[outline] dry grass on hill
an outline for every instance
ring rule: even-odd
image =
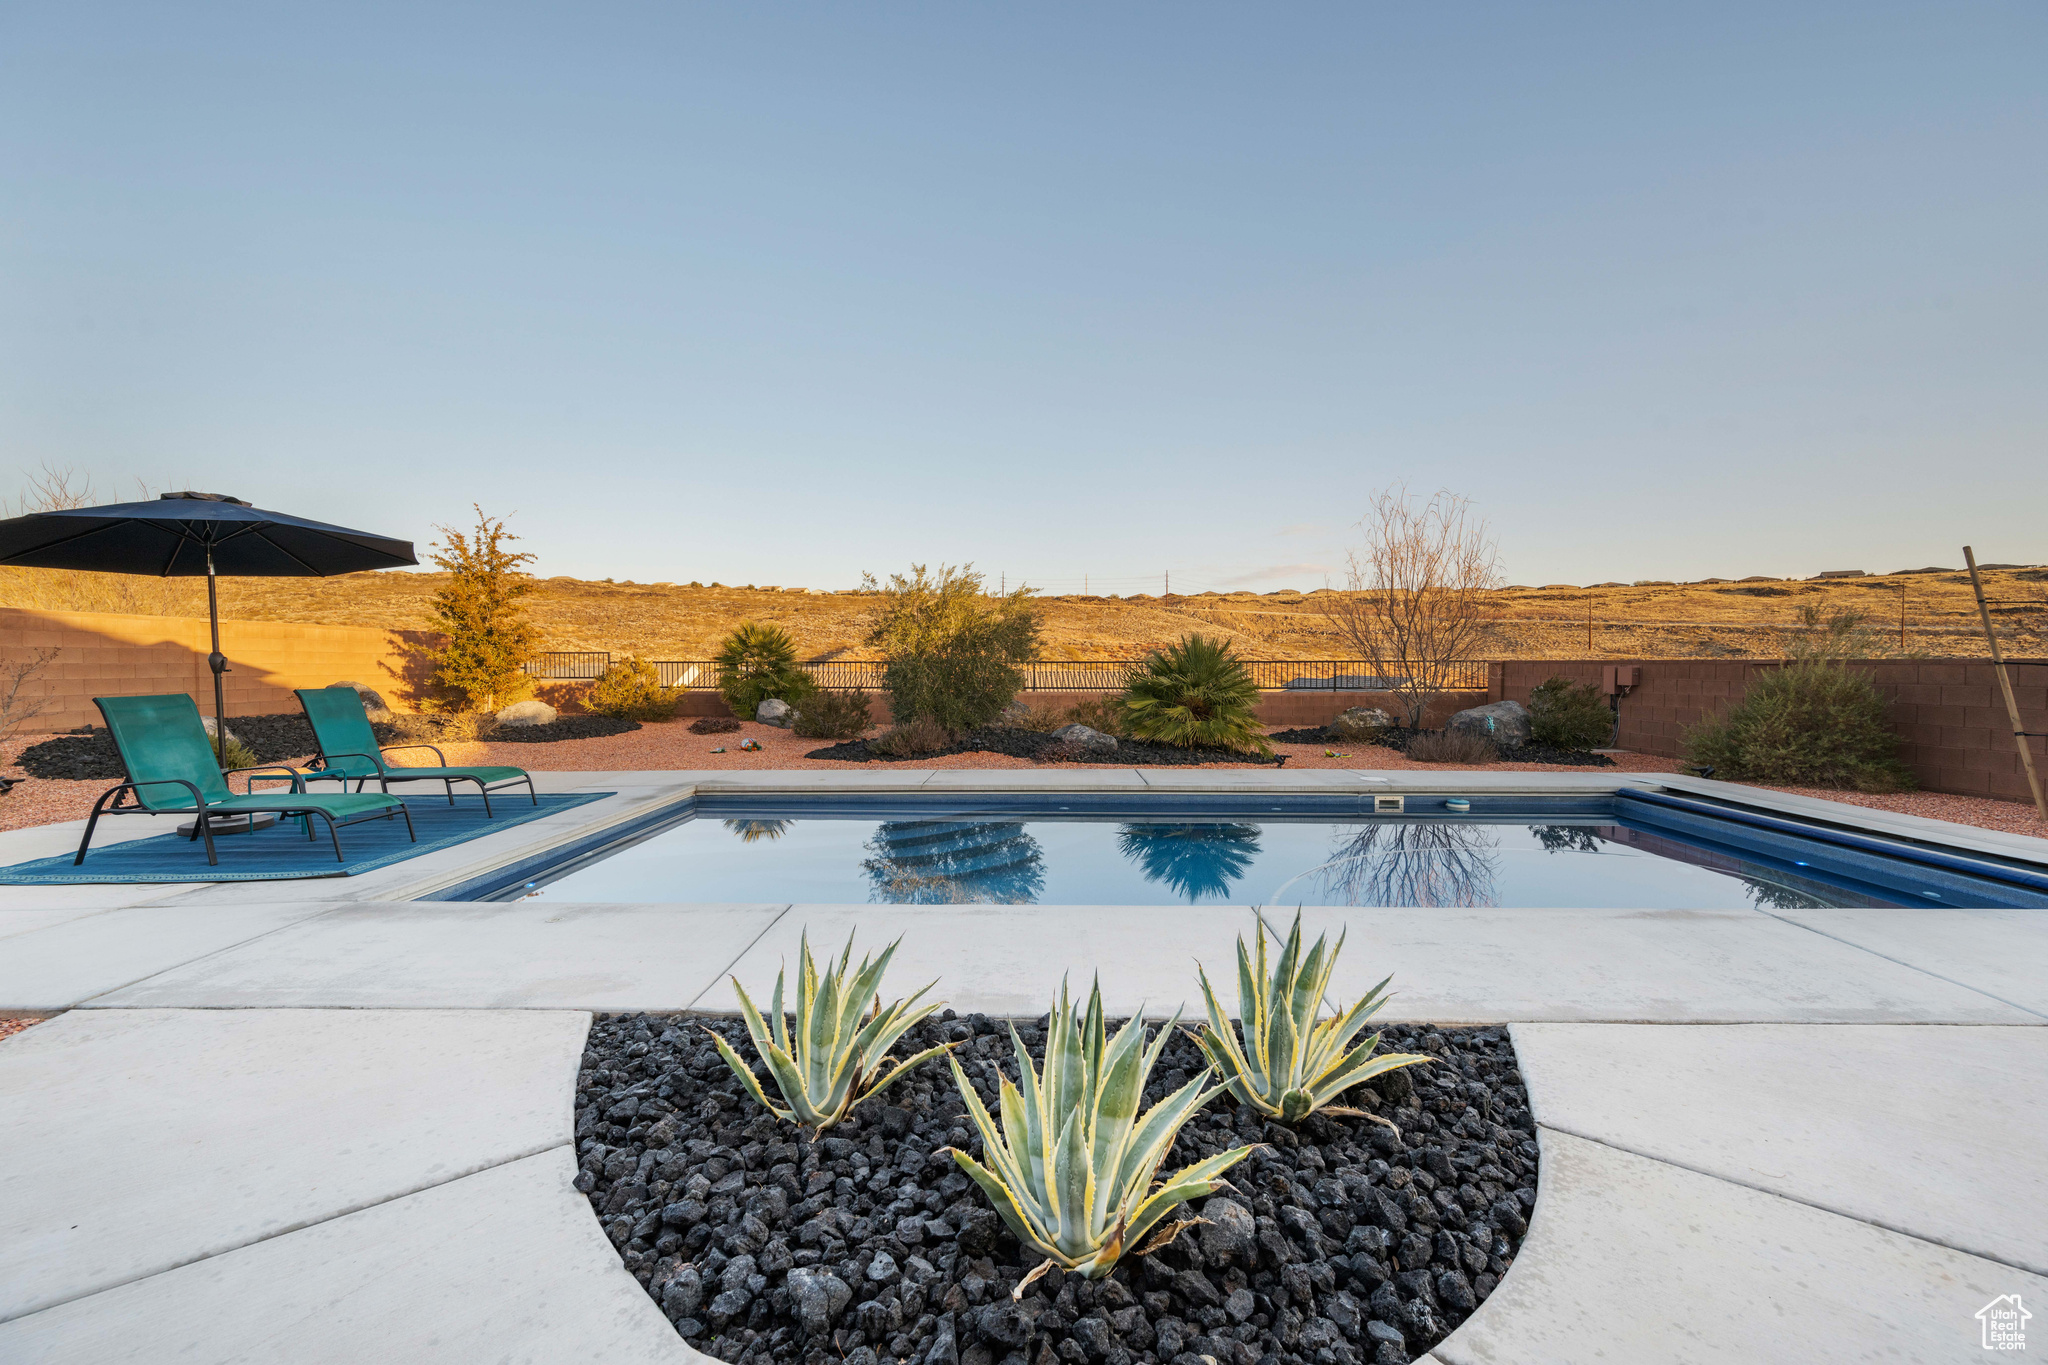
[[[1906,650],[1937,656],[1982,656],[1984,647],[1966,573],[1937,572],[1854,579],[1504,588],[1498,591],[1482,657],[1775,657],[1806,607],[1863,612],[1884,647],[1895,649],[1902,594],[1907,619]],[[780,624],[793,633],[806,659],[866,657],[863,638],[876,601],[858,592],[588,581],[558,577],[543,580],[531,604],[551,649],[601,649],[653,658],[704,659],[733,624],[748,618]],[[1225,635],[1249,658],[1347,658],[1350,652],[1318,610],[1319,592],[1112,598],[1072,596],[1043,598],[1047,657],[1075,659],[1132,659],[1191,630]],[[440,574],[384,572],[325,579],[222,579],[220,604],[225,618],[362,626],[427,627],[429,600]],[[2048,654],[2048,569],[1987,571],[1986,586],[2010,647],[2021,654]],[[136,580],[153,590],[133,603],[79,603],[79,608],[204,614],[204,589],[199,580]],[[30,570],[0,576],[0,605],[61,607],[57,585]],[[104,586],[110,575],[75,575],[89,586]],[[1589,605],[1594,624],[1590,651],[1586,624]]]

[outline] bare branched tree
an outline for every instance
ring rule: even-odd
[[[1419,505],[1402,486],[1379,493],[1358,527],[1362,542],[1348,554],[1345,588],[1324,596],[1324,614],[1360,659],[1370,662],[1386,689],[1400,694],[1410,728],[1420,729],[1429,702],[1448,688],[1455,664],[1469,656],[1481,642],[1485,593],[1501,584],[1497,549],[1485,521],[1473,514],[1469,499],[1441,490]]]
[[[57,648],[38,649],[29,657],[0,662],[0,740],[4,740],[25,724],[50,708],[56,700],[48,683],[35,681],[59,655]]]

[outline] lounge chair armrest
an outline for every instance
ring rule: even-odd
[[[223,779],[239,774],[252,774],[245,783],[245,794],[251,794],[253,790],[253,774],[266,772],[287,775],[291,782],[291,789],[294,794],[304,794],[303,776],[298,769],[285,765],[259,765],[251,767],[223,770]]]
[[[400,746],[383,746],[380,752],[385,754],[412,749],[428,749],[435,753],[438,765],[443,767],[447,766],[445,756],[438,747],[430,744],[411,744]]]
[[[185,787],[191,793],[194,811],[202,811],[206,809],[206,804],[195,784],[183,779],[154,779],[142,781],[129,781],[118,784],[104,792],[99,799],[103,802],[108,797],[124,791],[134,791],[142,787],[156,785],[177,785]]]

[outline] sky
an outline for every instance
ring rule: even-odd
[[[1965,542],[1986,562],[2048,562],[2048,6],[2029,0],[1953,4],[639,5],[106,5],[0,7],[0,493],[43,466],[88,474],[105,498],[189,486],[424,543],[477,505],[508,520],[545,575],[840,588],[917,563],[973,563],[1002,583],[1119,593],[1339,586],[1357,520],[1382,488],[1467,495],[1494,530],[1507,582],[1538,584],[1957,565]]]

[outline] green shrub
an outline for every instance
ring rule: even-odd
[[[1120,697],[1085,698],[1068,709],[1065,718],[1066,723],[1076,723],[1119,738],[1129,737]]]
[[[735,629],[724,641],[714,656],[721,695],[738,719],[754,720],[761,702],[773,697],[798,708],[817,689],[809,673],[797,664],[795,643],[788,633],[778,626],[747,621]]]
[[[527,614],[524,601],[536,588],[524,566],[534,561],[534,554],[510,551],[506,543],[518,539],[506,529],[502,520],[485,516],[479,506],[473,535],[441,525],[442,540],[429,555],[433,563],[449,575],[432,598],[431,611],[445,639],[439,650],[429,651],[435,667],[434,682],[461,695],[464,709],[491,713],[526,696],[533,686],[523,667],[540,645],[540,630]]]
[[[1049,707],[1032,705],[1028,703],[1018,702],[1008,708],[999,719],[1006,725],[1032,733],[1051,733],[1070,723],[1065,715]]]
[[[610,665],[585,693],[583,700],[585,708],[595,714],[635,721],[667,720],[673,716],[678,700],[675,693],[661,685],[657,671],[652,663],[633,656],[627,656]]]
[[[819,690],[804,702],[792,722],[792,732],[799,737],[846,740],[859,737],[872,725],[868,696],[864,690],[857,689],[849,692]]]
[[[949,746],[950,738],[942,726],[928,716],[920,716],[896,725],[872,743],[872,749],[887,756],[902,758],[915,757],[939,752]]]
[[[1250,673],[1224,642],[1193,633],[1171,646],[1148,657],[1131,676],[1119,706],[1130,737],[1190,747],[1207,747],[1272,753],[1256,715],[1258,691]]]
[[[1411,739],[1404,751],[1405,756],[1416,762],[1457,764],[1467,766],[1490,764],[1498,759],[1498,752],[1492,740],[1483,734],[1468,730],[1457,729],[1417,734]]]
[[[1835,660],[1813,659],[1793,662],[1759,675],[1739,702],[1686,731],[1683,741],[1683,760],[1691,766],[1712,766],[1716,777],[1786,784],[1888,791],[1914,786],[1912,774],[1897,757],[1898,739],[1889,727],[1889,705],[1868,676]]]
[[[962,734],[998,720],[1026,681],[1020,666],[1037,652],[1038,625],[1027,587],[999,597],[983,593],[984,578],[970,568],[941,567],[935,575],[915,564],[909,575],[893,575],[885,586],[866,579],[864,586],[883,595],[869,643],[880,647],[886,660],[883,687],[898,724],[926,716],[951,734]]]
[[[1614,714],[1595,687],[1559,677],[1552,677],[1532,690],[1529,699],[1531,742],[1572,750],[1588,750],[1605,745],[1614,733]]]

